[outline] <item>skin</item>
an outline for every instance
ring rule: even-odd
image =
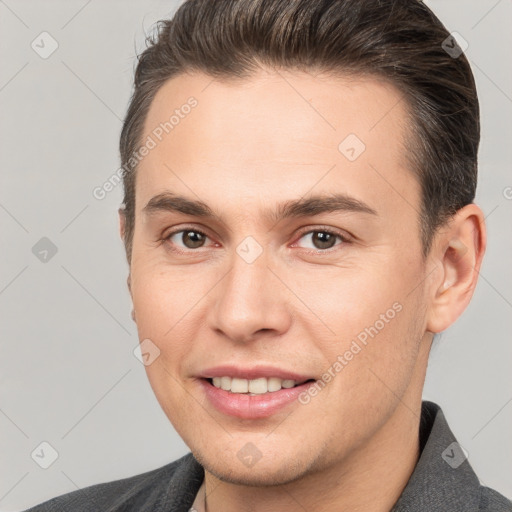
[[[422,191],[408,166],[404,149],[409,117],[397,89],[373,78],[311,76],[308,72],[259,70],[253,77],[237,82],[219,81],[200,73],[180,75],[168,81],[157,93],[146,119],[144,138],[192,95],[199,103],[139,164],[136,186],[136,215],[129,283],[140,341],[149,338],[160,348],[160,356],[145,369],[158,401],[171,422],[204,468],[208,511],[390,510],[408,481],[419,456],[418,433],[422,390],[433,333],[445,330],[457,319],[471,299],[486,244],[483,213],[474,203],[463,208],[436,234],[428,258],[422,257],[418,215]],[[207,401],[197,376],[205,368],[228,363],[246,367],[262,362],[320,379],[363,329],[373,325],[396,302],[403,308],[306,406],[295,402],[267,419],[243,420],[222,414]],[[342,192],[371,206],[378,214],[342,211],[274,221],[264,214],[286,200]],[[211,220],[170,211],[144,212],[150,198],[168,191],[206,203],[216,214]],[[365,142],[366,150],[352,163],[337,148],[351,132]],[[235,249],[249,235],[264,249],[261,255],[249,265]],[[349,238],[327,249],[316,246],[312,235],[327,228]],[[247,468],[236,455],[250,441],[262,454],[256,465]],[[204,244],[197,248],[181,233],[165,239],[178,228],[205,232]],[[124,216],[120,213],[120,231],[124,238]]]

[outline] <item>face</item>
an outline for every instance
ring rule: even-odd
[[[430,337],[426,330],[426,266],[422,256],[418,219],[420,187],[406,163],[404,145],[409,120],[399,93],[391,86],[370,78],[314,77],[306,73],[262,71],[244,82],[221,82],[199,73],[179,76],[167,82],[157,93],[146,119],[143,141],[154,140],[138,167],[136,186],[136,210],[131,267],[131,289],[139,337],[159,349],[160,355],[145,368],[158,401],[179,434],[208,471],[226,481],[262,485],[289,482],[350,459],[373,442],[401,414],[400,400],[419,404]],[[164,124],[177,109],[171,128]],[[236,393],[216,387],[232,385]]]

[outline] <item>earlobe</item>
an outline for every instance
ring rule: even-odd
[[[435,252],[435,264],[441,269],[432,285],[430,296],[430,304],[427,322],[427,330],[437,333],[447,329],[462,313],[469,303],[471,299],[478,280],[479,271],[485,250],[486,242],[486,233],[483,213],[479,207],[471,203],[458,211],[443,230],[436,235]]]

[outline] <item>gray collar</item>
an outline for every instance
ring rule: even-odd
[[[479,510],[480,494],[480,484],[463,451],[450,429],[443,413],[439,406],[433,402],[423,401],[422,408],[420,435],[420,443],[424,444],[419,460],[402,494],[391,512],[410,512],[448,510],[456,510],[462,512],[475,512]]]

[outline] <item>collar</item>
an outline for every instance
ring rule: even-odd
[[[462,512],[475,512],[479,510],[480,492],[480,484],[476,475],[471,467],[463,450],[457,442],[440,407],[435,403],[424,401],[422,405],[422,410],[420,428],[420,444],[423,448],[417,464],[404,490],[391,512],[407,512],[456,510]]]

